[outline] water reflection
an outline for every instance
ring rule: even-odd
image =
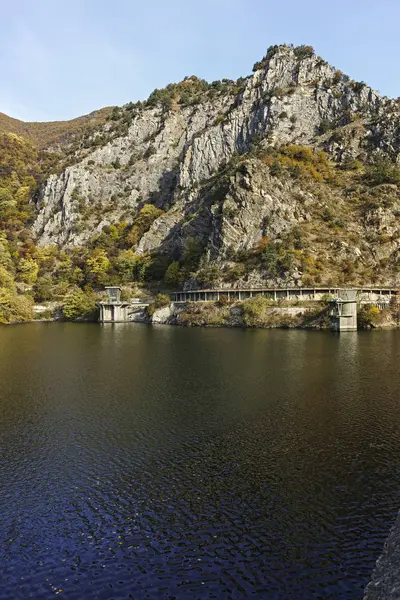
[[[51,598],[60,590],[69,598],[178,598],[360,598],[399,505],[399,380],[400,336],[396,331],[335,336],[325,332],[192,330],[122,324],[107,326],[61,325],[37,325],[0,329],[1,426],[0,499],[0,560],[2,571],[1,598]]]

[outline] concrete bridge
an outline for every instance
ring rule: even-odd
[[[338,287],[290,287],[286,288],[257,288],[221,289],[190,290],[171,293],[170,297],[173,302],[202,301],[206,301],[214,302],[219,300],[223,297],[233,301],[242,301],[257,296],[264,296],[275,301],[283,300],[296,301],[321,301],[328,297],[337,297],[342,289]],[[357,303],[388,304],[393,296],[397,294],[399,290],[394,288],[368,287],[351,288],[357,291]]]

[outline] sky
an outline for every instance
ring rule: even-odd
[[[400,57],[400,37],[397,32],[400,19],[400,0],[140,0],[0,0],[3,27],[0,39],[1,76],[0,97],[0,112],[27,121],[63,120],[73,118],[105,106],[118,105],[147,98],[153,89],[182,80],[185,76],[196,75],[209,81],[224,78],[234,79],[251,73],[253,64],[263,56],[270,45],[285,43],[312,45],[320,56],[356,80],[363,80],[383,94],[392,97],[400,97],[400,79],[398,68]]]

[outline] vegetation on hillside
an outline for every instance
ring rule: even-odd
[[[85,130],[94,128],[104,123],[109,115],[112,111],[112,107],[107,107],[80,117],[66,121],[40,122],[26,122],[15,119],[8,116],[0,112],[0,133],[12,133],[28,141],[39,149],[47,148],[53,146],[63,145],[74,137],[82,134]]]

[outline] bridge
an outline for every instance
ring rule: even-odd
[[[176,302],[198,301],[205,302],[212,302],[219,301],[223,296],[231,301],[242,301],[257,296],[263,296],[274,301],[284,300],[289,301],[322,301],[331,297],[337,297],[342,289],[339,287],[296,287],[274,288],[233,288],[227,289],[223,288],[215,289],[189,290],[170,293],[171,301]],[[393,296],[397,295],[399,290],[395,288],[377,287],[352,287],[357,293],[357,301],[362,304],[365,303],[388,304]]]

